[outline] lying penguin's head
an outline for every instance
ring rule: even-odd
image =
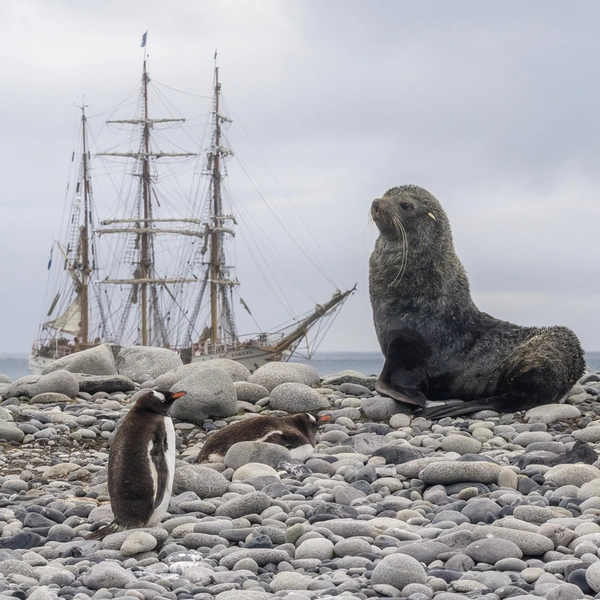
[[[185,395],[187,393],[183,391],[174,392],[158,390],[147,390],[149,391],[139,397],[136,403],[136,406],[140,406],[150,411],[165,414],[167,413],[175,401]]]
[[[294,415],[292,417],[298,427],[304,430],[308,433],[310,432],[314,435],[322,424],[328,422],[331,418],[331,414],[324,414],[320,416],[316,413],[307,412]]]

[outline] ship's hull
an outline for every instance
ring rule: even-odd
[[[30,355],[29,360],[29,368],[33,375],[41,375],[43,370],[47,367],[51,365],[56,359],[48,357],[44,357],[40,356]]]
[[[193,356],[190,362],[207,362],[218,359],[227,359],[234,360],[242,364],[252,371],[270,362],[276,362],[289,359],[290,351],[276,352],[270,351],[264,347],[254,346],[249,346],[215,353]],[[29,358],[29,368],[33,375],[41,375],[43,370],[54,362],[57,358],[47,357],[32,353]]]

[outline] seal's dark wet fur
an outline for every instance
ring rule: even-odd
[[[566,327],[524,327],[500,320],[478,310],[471,297],[469,283],[465,270],[454,250],[449,221],[438,201],[427,191],[417,186],[409,185],[391,189],[372,203],[371,216],[381,232],[370,259],[370,294],[376,333],[386,361],[376,386],[379,393],[421,407],[427,417],[455,416],[483,409],[510,412],[560,400],[584,372],[585,365],[583,351],[576,335]],[[460,399],[467,402],[425,409],[426,400]]]

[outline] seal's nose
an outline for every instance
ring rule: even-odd
[[[375,213],[379,213],[380,201],[377,199],[372,202],[372,209]]]

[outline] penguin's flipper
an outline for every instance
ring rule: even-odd
[[[155,430],[153,439],[149,452],[151,463],[151,468],[154,481],[156,487],[154,496],[153,509],[157,508],[163,500],[168,484],[168,467],[166,459],[167,445],[167,437],[164,427],[160,427]]]
[[[120,526],[114,521],[109,524],[100,527],[94,531],[87,535],[85,539],[90,540],[96,539],[100,540],[109,535],[117,532],[122,530],[121,526]]]

